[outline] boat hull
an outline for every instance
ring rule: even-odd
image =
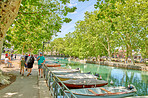
[[[63,81],[64,84],[70,89],[74,89],[85,88],[89,88],[100,87],[108,84],[108,82],[103,80],[91,79],[78,79],[74,80],[70,79],[72,80]]]
[[[55,70],[51,71],[56,75],[62,75],[71,74],[80,73],[80,70],[74,70],[68,69],[70,70],[66,69],[68,70],[64,69],[66,70],[53,71]]]
[[[136,93],[131,93],[127,94],[117,95],[106,96],[108,95],[100,96],[91,96],[77,95],[76,94],[74,95],[78,98],[122,98],[130,96],[132,96]],[[70,98],[72,98],[70,96],[72,95],[68,93],[66,93],[69,97]],[[68,98],[68,97],[65,96],[64,98]]]
[[[89,74],[78,73],[74,73],[74,74],[60,75],[57,75],[57,76],[61,81],[65,81],[71,79],[75,80],[78,79],[97,79],[97,76],[96,76]]]
[[[99,87],[109,84],[107,83],[94,85],[79,85],[71,84],[63,83],[70,89],[75,89],[84,88],[88,88]]]
[[[133,96],[137,90],[136,90],[135,86],[132,90],[130,90],[124,87],[98,87],[96,88],[89,88],[77,89],[73,89],[69,90],[78,98],[118,98],[130,96]],[[65,92],[68,96],[72,96],[71,95],[69,92],[69,91],[65,90]],[[66,96],[65,98],[67,98]]]
[[[47,67],[61,67],[61,65],[59,64],[46,64]]]

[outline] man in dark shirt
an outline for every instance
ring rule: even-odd
[[[25,58],[25,62],[26,64],[27,61],[28,56],[29,57],[27,53],[26,52]],[[25,64],[25,66],[27,72],[27,65]]]
[[[34,57],[32,53],[31,56],[28,57],[26,63],[27,61],[27,65],[28,71],[29,72],[27,76],[31,75],[32,70],[34,62]]]

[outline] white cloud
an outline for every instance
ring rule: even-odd
[[[83,20],[84,18],[84,14],[86,11],[90,12],[96,10],[94,8],[94,4],[98,1],[96,0],[90,0],[86,2],[78,2],[78,0],[70,0],[70,3],[67,4],[68,7],[71,7],[76,6],[77,8],[77,10],[75,12],[71,13],[70,13],[66,16],[70,18],[73,20],[69,23],[65,23],[63,24],[61,29],[61,33],[58,32],[57,35],[59,35],[55,38],[63,37],[66,36],[64,35],[70,32],[73,32],[75,29],[75,23],[80,20]]]
[[[67,5],[70,7],[76,6],[78,4],[76,3],[68,3]]]

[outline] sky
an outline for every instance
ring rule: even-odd
[[[67,4],[68,7],[71,7],[76,6],[77,8],[77,10],[75,12],[71,13],[68,14],[67,17],[72,19],[73,20],[69,23],[65,23],[62,25],[61,32],[58,32],[57,34],[58,36],[54,38],[65,37],[65,33],[66,34],[70,32],[72,32],[76,29],[74,27],[76,22],[80,20],[84,20],[84,15],[86,14],[84,14],[86,11],[91,12],[97,9],[94,8],[94,4],[96,4],[97,0],[91,0],[83,2],[78,2],[78,0],[71,0],[71,3]]]

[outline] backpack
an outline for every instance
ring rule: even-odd
[[[31,56],[29,59],[28,63],[34,63],[34,57]]]

